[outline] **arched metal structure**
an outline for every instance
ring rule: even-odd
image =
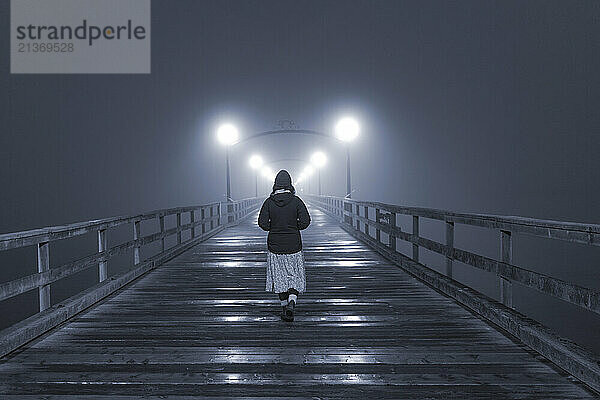
[[[270,135],[313,135],[332,139],[336,139],[333,136],[319,131],[304,129],[279,129],[277,130],[273,130],[261,132],[247,137],[240,140],[231,146],[233,147],[241,143],[244,143],[257,138]]]
[[[268,166],[273,164],[285,162],[303,163],[307,163],[310,162],[304,159],[296,158],[280,158],[282,159],[272,160],[264,163],[265,166]]]
[[[294,128],[293,126],[290,128],[278,129],[262,132],[246,137],[231,145],[230,148],[239,144],[247,142],[251,140],[265,136],[274,135],[311,135],[323,137],[334,140],[337,140],[334,136],[315,130]],[[351,198],[352,189],[351,188],[350,159],[350,149],[348,145],[346,145],[346,182],[347,190],[346,197]],[[319,178],[319,188],[320,186],[320,176]]]

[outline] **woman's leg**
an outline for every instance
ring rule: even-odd
[[[280,292],[282,293],[278,293],[278,295],[282,308],[282,312],[285,314],[286,307],[288,303],[288,299],[289,293],[287,292]]]
[[[282,311],[281,318],[286,321],[290,321],[289,320],[287,316],[287,308],[289,301],[289,293],[287,292],[282,292],[277,294],[280,300],[282,308]]]
[[[278,296],[282,306],[286,306],[288,304],[288,300],[289,294],[288,292],[280,292],[282,293],[278,293]]]
[[[288,303],[286,307],[284,307],[284,314],[283,319],[287,321],[293,321],[294,319],[294,313],[295,305],[297,301],[297,297],[299,293],[296,289],[291,288],[286,292],[289,294],[288,299]]]
[[[287,292],[289,294],[288,299],[288,303],[294,302],[293,305],[294,305],[294,307],[297,302],[297,297],[299,293],[296,289],[292,288],[289,288]]]

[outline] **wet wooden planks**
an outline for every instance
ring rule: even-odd
[[[265,234],[254,226],[254,218],[228,230],[174,259],[42,339],[30,345],[0,364],[0,392],[4,398],[95,399],[233,397],[310,398],[501,399],[577,399],[594,398],[585,388],[452,301],[429,288],[387,262],[348,235],[320,211],[311,208],[313,224],[304,234],[308,290],[300,296],[295,322],[287,324],[279,319],[280,307],[275,295],[264,292]]]

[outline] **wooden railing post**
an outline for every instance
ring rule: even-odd
[[[106,229],[101,229],[97,231],[98,241],[98,252],[101,253],[107,250],[107,234]],[[107,261],[101,261],[98,265],[99,283],[107,279]]]
[[[206,225],[204,219],[205,221],[205,209],[203,206],[201,209],[201,218],[202,222],[201,227],[201,231],[202,235],[204,235],[206,231]]]
[[[233,209],[233,204],[228,200],[226,208],[226,217],[227,215],[226,222],[228,223],[232,223],[233,221],[234,216]]]
[[[179,230],[181,226],[181,213],[177,212],[179,213],[176,213],[177,227],[178,230],[177,235],[177,244],[181,244],[182,242],[182,232]]]
[[[165,226],[164,215],[160,215],[159,218],[159,220],[160,232],[163,233],[165,232]],[[165,237],[162,237],[161,240],[161,252],[164,252],[165,250]]]
[[[379,208],[376,208],[375,211],[375,220],[379,225],[381,217],[381,213]],[[378,225],[376,225],[376,239],[378,243],[381,242],[381,231]]]
[[[193,240],[196,236],[196,229],[194,224],[195,222],[195,210],[191,210],[190,213],[190,221],[192,225],[191,232],[191,237]]]
[[[139,239],[140,235],[140,222],[141,221],[137,220],[133,222],[133,239],[135,240]],[[133,261],[134,265],[136,265],[140,263],[140,247],[137,243],[134,247],[133,256]]]
[[[38,272],[41,273],[45,272],[49,270],[49,242],[40,242],[37,247],[37,256]],[[39,310],[40,312],[50,307],[51,303],[50,296],[50,283],[39,287]]]
[[[501,230],[500,233],[501,238],[500,239],[500,260],[505,263],[512,264],[512,235],[510,231]],[[512,283],[509,279],[499,276],[500,294],[500,300],[504,305],[513,309]]]
[[[454,222],[450,222],[446,221],[446,245],[449,252],[451,252],[454,248]],[[449,253],[446,256],[446,276],[453,278],[453,260]]]
[[[396,239],[397,239],[392,232],[389,236],[389,247],[394,251],[396,251]],[[395,228],[397,223],[396,218],[396,213],[392,212],[389,215],[389,223],[390,227]]]
[[[369,224],[366,222],[365,221],[364,227],[364,231],[367,236],[371,235],[370,234],[369,228]],[[364,209],[365,217],[368,221],[369,215],[369,208],[368,206],[364,206]]]
[[[354,206],[355,208],[355,212],[357,217],[361,216],[360,215],[360,206],[359,204],[355,204]],[[361,231],[360,224],[360,219],[358,218],[356,218],[356,228],[359,232]]]
[[[417,238],[419,237],[419,217],[417,216],[413,216],[413,221],[412,232],[414,237]],[[419,262],[419,247],[417,244],[413,244],[412,248],[412,252],[413,256],[412,257],[414,261]]]
[[[342,220],[350,225],[353,225],[352,210],[352,204],[344,201],[342,203],[342,208],[343,208],[342,212],[342,216],[343,216]],[[346,215],[346,212],[348,212],[348,215]]]

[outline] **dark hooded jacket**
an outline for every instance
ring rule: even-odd
[[[310,223],[310,217],[307,209],[304,203],[299,197],[295,196],[295,191],[291,183],[291,177],[287,171],[283,170],[277,174],[271,195],[266,199],[261,208],[258,220],[259,226],[264,230],[269,232],[267,242],[269,251],[278,254],[291,254],[302,250],[302,245],[301,236],[299,231],[308,227]],[[286,190],[283,194],[274,192],[281,189]]]

